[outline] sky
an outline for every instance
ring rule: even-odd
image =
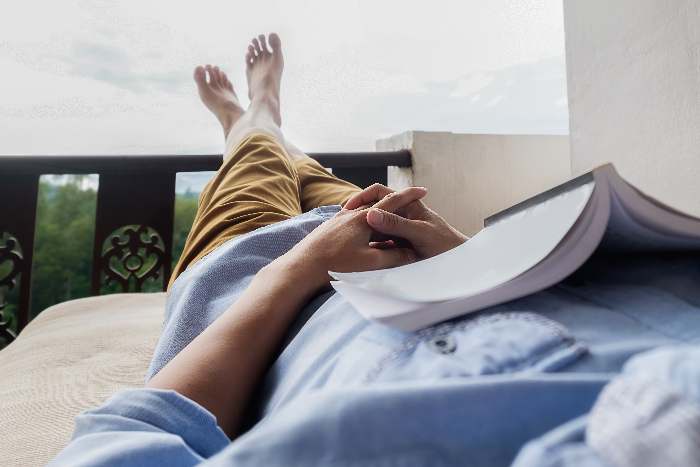
[[[223,133],[215,117],[200,103],[191,74],[196,65],[217,64],[230,78],[243,104],[248,105],[244,57],[250,39],[261,33],[278,32],[286,60],[281,94],[282,129],[288,139],[306,151],[373,151],[376,140],[411,130],[514,134],[568,134],[568,124],[562,0],[403,0],[227,1],[3,0],[0,34],[0,154],[213,154],[223,152]]]

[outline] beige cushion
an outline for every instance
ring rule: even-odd
[[[75,415],[89,408],[99,406],[118,389],[126,387],[142,387],[163,323],[166,293],[150,294],[120,294],[73,300],[50,307],[33,320],[13,343],[0,352],[0,464],[11,466],[44,466],[68,443],[73,429]]]

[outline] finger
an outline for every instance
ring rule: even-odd
[[[403,238],[414,244],[416,240],[424,239],[428,232],[429,224],[419,220],[410,220],[392,213],[374,208],[367,212],[367,221],[370,227],[376,231],[384,234]]]
[[[394,240],[394,238],[388,235],[378,232],[374,230],[368,225],[371,231],[370,242],[384,242],[388,240]],[[401,246],[406,246],[405,244]]]
[[[383,265],[382,269],[397,267],[413,263],[420,260],[414,250],[401,248],[391,248],[393,249],[380,250],[376,250],[381,256],[381,262]]]
[[[403,238],[399,237],[393,237],[391,238],[395,244],[398,248],[405,248],[414,249],[412,244],[407,240]]]
[[[390,193],[395,192],[382,184],[375,184],[354,195],[346,202],[344,209],[352,210],[367,204],[373,204],[377,201],[383,198]]]
[[[386,249],[396,248],[396,247],[395,243],[391,240],[387,240],[389,241],[381,241],[371,242],[370,241],[369,246],[373,248],[385,250]]]
[[[409,187],[397,192],[389,194],[379,201],[372,207],[394,213],[401,208],[416,200],[423,198],[427,193],[427,189],[422,187]]]

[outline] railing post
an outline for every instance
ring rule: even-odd
[[[17,319],[17,334],[28,324],[30,317],[31,286],[37,202],[39,183],[39,174],[28,175],[0,175],[0,262],[11,261],[12,268],[8,274],[0,278],[0,286],[4,286],[8,289],[14,288],[18,277],[20,281],[18,309],[15,317],[0,324],[0,337],[4,337],[8,343],[15,339],[9,328],[12,319]],[[4,235],[9,233],[9,239],[2,241]],[[0,302],[0,311],[5,305]]]
[[[163,288],[165,292],[171,274],[175,189],[175,173],[153,173],[149,174],[100,174],[98,193],[92,268],[91,295],[100,295],[102,271],[107,274],[108,279],[121,284],[123,292],[128,292],[130,280],[134,279],[136,292],[140,291],[142,282],[149,277],[157,277],[162,266]],[[112,247],[103,254],[103,246],[105,241],[118,230],[127,226],[138,226],[125,234],[130,238],[125,241],[113,236],[110,240]],[[157,257],[156,264],[145,272],[142,267],[147,258],[140,256],[138,250],[144,248],[147,254],[153,254]],[[122,262],[128,272],[127,278],[121,275],[110,266],[110,261],[113,257]],[[164,249],[160,250],[146,233],[147,228],[152,228],[163,243]],[[128,266],[132,259],[138,267]]]
[[[379,183],[386,186],[388,184],[387,167],[353,167],[349,168],[333,168],[333,174],[339,178],[349,182],[363,189],[369,187],[375,183]]]
[[[39,178],[41,174],[100,174],[93,253],[91,295],[99,295],[103,271],[114,281],[120,283],[123,291],[129,291],[129,281],[136,281],[135,290],[139,291],[143,282],[156,274],[163,276],[163,290],[166,290],[171,273],[175,193],[175,177],[177,172],[212,171],[221,168],[222,155],[133,155],[27,156],[0,155],[0,262],[11,263],[13,268],[0,279],[0,285],[13,289],[19,278],[19,311],[11,318],[17,322],[17,331],[21,331],[29,321],[33,254]],[[399,151],[355,153],[308,153],[325,167],[332,168],[335,175],[364,188],[374,183],[387,184],[387,166],[407,167],[411,165],[411,157],[407,150]],[[3,322],[0,317],[0,336],[11,342],[15,337],[9,329],[13,322]],[[125,263],[133,261],[121,278],[110,266],[110,260]],[[144,259],[140,254],[145,251],[146,255],[156,255],[156,264],[147,271],[142,270]],[[108,250],[103,253],[104,242],[109,238]],[[112,238],[117,231],[127,237]],[[150,238],[154,230],[157,239]]]

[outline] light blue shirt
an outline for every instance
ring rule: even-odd
[[[551,465],[551,452],[563,453],[570,447],[585,453],[587,465],[600,465],[599,455],[583,438],[588,415],[603,389],[631,356],[662,346],[677,345],[690,350],[700,343],[700,260],[696,257],[636,257],[596,257],[565,282],[540,292],[410,334],[362,319],[342,297],[331,292],[310,301],[292,325],[279,355],[252,402],[248,416],[250,429],[231,444],[208,411],[172,390],[121,389],[101,407],[79,414],[71,443],[50,465],[188,466],[193,465],[276,466],[309,465],[348,466],[510,466],[523,445],[534,439],[518,459],[519,466]],[[294,246],[302,238],[340,209],[330,205],[233,239],[193,265],[176,280],[168,296],[164,328],[147,377],[153,376],[241,295],[258,270]],[[688,368],[699,368],[695,358]]]

